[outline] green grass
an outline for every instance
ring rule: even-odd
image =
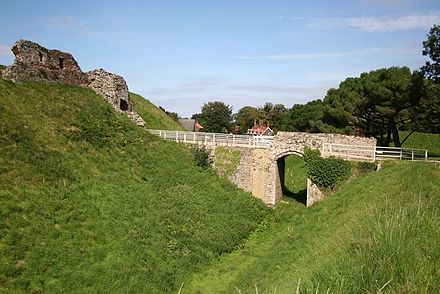
[[[267,229],[254,233],[238,250],[226,255],[203,272],[193,275],[192,282],[183,288],[185,293],[295,293],[298,287],[301,293],[374,293],[378,292],[397,293],[440,293],[440,216],[440,168],[433,164],[401,162],[386,162],[380,171],[361,175],[338,188],[335,194],[308,208],[294,200],[286,197],[276,208],[273,221],[267,224]],[[298,159],[295,166],[286,168],[293,170],[302,166]],[[301,189],[302,178],[294,187]],[[288,162],[295,164],[294,160]]]
[[[177,291],[190,275],[209,265],[211,261],[239,246],[240,242],[250,234],[268,214],[269,210],[258,200],[208,171],[195,167],[191,153],[175,143],[163,141],[135,125],[124,115],[114,112],[108,103],[88,89],[75,86],[29,82],[16,84],[0,79],[0,292],[5,293],[169,293]]]
[[[145,99],[138,94],[130,93],[130,98],[135,106],[135,111],[145,120],[146,124],[146,128],[152,129],[175,130],[184,130],[180,124],[172,119],[164,112],[149,101]]]
[[[401,147],[405,148],[424,149],[429,151],[429,156],[434,156],[440,158],[440,134],[435,134],[415,132],[410,135],[410,136],[404,143]],[[399,131],[399,135],[402,141],[409,133],[408,131]]]

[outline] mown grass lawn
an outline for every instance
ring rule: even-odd
[[[413,132],[408,138],[402,145],[403,148],[408,148],[421,149],[428,150],[428,155],[431,159],[440,160],[440,134],[434,134],[417,132]],[[408,131],[400,131],[399,134],[402,141],[410,132]]]

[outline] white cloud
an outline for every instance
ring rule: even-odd
[[[209,87],[214,86],[218,83],[212,80],[207,79],[205,80],[198,80],[190,82],[185,84],[180,87],[180,91],[185,92],[199,92],[204,91]]]
[[[393,18],[360,17],[352,17],[348,19],[348,26],[369,32],[391,32],[400,30],[421,29],[426,29],[430,28],[434,24],[440,22],[440,12],[435,14],[430,14],[410,15],[401,17]]]
[[[349,56],[368,55],[386,51],[391,50],[395,51],[396,49],[372,48],[366,48],[358,50],[345,52],[324,52],[302,53],[296,53],[276,54],[272,54],[261,56],[239,56],[235,57],[236,59],[249,60],[261,59],[278,60],[304,60],[308,59],[329,58],[337,58]]]
[[[341,18],[337,17],[329,18],[313,18],[309,19],[308,24],[310,27],[324,29],[347,28],[352,28],[368,32],[390,32],[415,29],[428,29],[437,23],[440,23],[440,12],[437,11],[428,13],[408,15],[404,16],[388,17],[355,17]]]
[[[343,53],[323,52],[319,52],[315,53],[302,53],[282,54],[278,54],[268,55],[267,58],[269,59],[290,60],[288,59],[295,60],[311,59],[320,58],[342,57],[346,54]]]
[[[11,46],[3,44],[0,43],[0,56],[8,56],[12,55]]]
[[[46,26],[52,29],[60,30],[75,31],[81,34],[86,35],[90,35],[91,33],[90,31],[84,23],[80,20],[76,18],[69,16],[47,16],[45,17],[40,17],[40,22],[44,24]]]
[[[292,85],[294,86],[274,85],[258,85],[253,84],[249,85],[237,85],[225,87],[225,89],[230,90],[236,91],[251,92],[276,94],[281,93],[294,94],[311,94],[320,93],[328,89],[329,85],[317,86],[309,86],[311,87],[298,86]]]

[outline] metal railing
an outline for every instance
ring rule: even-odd
[[[274,138],[273,136],[257,136],[241,135],[217,133],[192,132],[184,131],[179,131],[159,130],[147,129],[151,134],[159,136],[162,138],[179,142],[194,144],[203,144],[205,145],[210,144],[220,146],[234,146],[241,147],[264,148],[271,148]]]
[[[360,145],[348,145],[328,143],[324,143],[321,152],[324,157],[334,156],[352,160],[363,160],[367,161],[386,160],[402,160],[421,161],[419,160],[428,161],[428,150],[393,147],[372,146]]]

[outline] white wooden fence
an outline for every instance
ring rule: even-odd
[[[328,143],[324,143],[321,151],[322,155],[326,157],[333,156],[345,158],[349,160],[362,160],[367,161],[386,160],[393,159],[395,160],[428,161],[428,150],[393,147],[370,146],[360,145],[347,145]]]
[[[179,131],[157,130],[147,129],[151,134],[159,136],[165,139],[172,140],[176,142],[190,143],[195,144],[203,144],[205,145],[210,144],[220,146],[234,146],[241,147],[264,148],[270,148],[272,145],[274,137],[272,136],[259,136],[239,135],[231,134],[215,133],[195,132]]]
[[[428,160],[428,151],[420,149],[412,149],[393,147],[387,147],[360,145],[348,145],[329,143],[324,143],[321,152],[322,156],[327,157],[334,156],[344,158],[349,160],[368,161],[387,160],[391,159],[400,160],[409,160],[413,161]],[[216,133],[195,132],[179,131],[159,130],[147,129],[150,133],[172,141],[195,144],[201,144],[205,145],[210,144],[218,146],[232,146],[258,148],[271,148],[276,136],[254,136]]]

